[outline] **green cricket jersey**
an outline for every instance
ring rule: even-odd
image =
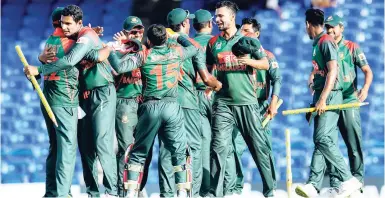
[[[83,27],[77,35],[77,40],[73,47],[66,55],[55,62],[43,65],[39,68],[39,72],[46,75],[65,69],[73,67],[79,63],[80,79],[80,86],[82,90],[91,90],[97,87],[105,86],[109,84],[114,82],[109,63],[106,61],[101,62],[97,62],[98,56],[97,50],[102,48],[102,42],[99,37],[94,30],[88,27]]]
[[[351,41],[343,39],[338,43],[339,50],[338,48],[338,55],[341,63],[341,67],[343,72],[343,97],[346,103],[357,99],[357,95],[354,94],[357,88],[357,80],[356,75],[357,71],[357,67],[360,68],[368,64],[366,57],[357,44]]]
[[[183,61],[190,58],[196,54],[198,49],[186,38],[179,36],[177,41],[188,47],[182,47],[178,44],[169,42],[164,45],[159,46],[155,46],[149,49],[144,50],[124,61],[119,60],[115,52],[110,55],[108,59],[114,69],[120,73],[127,72],[140,67],[143,83],[143,94],[144,100],[151,99],[161,99],[167,97],[176,99],[178,96],[178,80],[181,76],[182,64]]]
[[[209,41],[213,36],[211,34],[205,33],[197,33],[194,38],[195,41],[198,42],[203,49],[204,52],[206,52],[206,48]],[[196,81],[195,86],[197,90],[205,90],[207,88],[203,81],[202,80],[200,76],[200,75],[197,74],[196,77]],[[213,68],[207,68],[210,73],[211,71],[211,69]]]
[[[267,70],[257,70],[256,74],[257,86],[257,97],[260,99],[266,100],[269,98],[270,90],[270,86],[272,86],[272,95],[275,95],[279,97],[280,90],[282,83],[282,78],[280,72],[278,63],[276,59],[275,58],[274,54],[267,50],[265,50],[269,63],[269,69]]]
[[[337,90],[342,88],[342,84],[341,80],[342,74],[341,68],[338,56],[338,49],[337,45],[334,40],[331,36],[322,32],[314,40],[313,45],[313,49],[312,62],[313,66],[312,71],[314,75],[313,85],[313,89],[317,92],[322,92],[325,84],[328,71],[327,64],[328,61],[336,60],[338,64],[338,73],[333,90]]]
[[[256,70],[249,66],[239,64],[236,57],[232,52],[232,47],[239,39],[243,37],[239,29],[234,36],[227,41],[222,35],[218,35],[210,39],[206,52],[206,62],[209,67],[215,65],[215,71],[217,79],[222,83],[222,88],[215,96],[215,101],[224,103],[230,105],[243,105],[258,104],[257,93]],[[261,59],[267,56],[258,39],[254,38],[258,41],[259,46],[259,50],[250,55],[255,59]]]
[[[189,40],[198,50],[197,54],[190,59],[183,60],[182,67],[180,73],[180,77],[178,83],[178,89],[179,95],[178,100],[182,108],[199,109],[199,100],[195,86],[197,76],[200,75],[196,73],[201,69],[206,69],[204,52],[203,51],[198,43],[192,39],[188,38],[188,35],[184,34],[180,34],[185,37],[189,39]],[[179,44],[174,40],[169,40],[170,43]]]
[[[140,69],[135,69],[133,70],[119,75],[115,77],[115,85],[118,99],[119,98],[134,98],[140,95],[142,91],[142,86],[141,73]],[[128,54],[123,54],[119,52],[115,53],[122,61],[126,60],[132,56],[132,54],[126,53]]]
[[[78,80],[79,72],[76,67],[72,67],[56,72],[54,72],[49,75],[44,76],[44,87],[43,92],[50,106],[70,107],[74,107],[78,106],[78,92],[79,94],[78,85]],[[53,51],[56,52],[57,59],[63,57],[71,48],[76,41],[69,39],[63,34],[63,30],[60,28],[56,28],[52,35],[47,39],[45,46],[45,50]]]

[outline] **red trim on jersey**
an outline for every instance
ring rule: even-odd
[[[188,38],[189,41],[197,48],[202,48],[202,46],[197,42],[191,38]]]
[[[55,28],[55,29],[52,35],[54,36],[65,37],[64,33],[62,29],[63,28]]]
[[[321,36],[319,41],[318,43],[320,46],[323,42],[327,41],[330,41],[334,43],[335,43],[335,40],[330,35],[326,34],[325,34]]]
[[[274,54],[271,52],[265,49],[266,50],[264,50],[267,55],[267,57],[268,59],[275,58]]]
[[[75,42],[74,40],[69,39],[65,37],[64,38],[60,38],[61,43],[64,51],[66,55],[67,52],[68,54],[68,52],[71,48]]]
[[[89,27],[84,27],[79,31],[78,35],[78,39],[83,36],[87,34],[93,41],[96,44],[100,43],[99,42],[99,37],[93,29]]]
[[[355,43],[351,41],[347,40],[345,40],[344,43],[345,46],[349,49],[350,55],[353,55],[353,52],[357,49],[359,48],[358,44]]]
[[[208,43],[209,43],[210,49],[212,47],[217,40],[219,36],[220,35],[215,35],[217,36],[214,36],[211,38],[210,39]]]

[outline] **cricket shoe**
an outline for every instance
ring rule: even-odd
[[[365,198],[363,192],[360,190],[358,190],[356,191],[349,196],[349,198]]]
[[[137,191],[135,190],[127,190],[125,198],[137,198],[138,196],[137,195]]]
[[[349,196],[355,192],[355,191],[359,191],[362,186],[362,184],[359,180],[354,177],[352,177],[352,178],[344,182],[342,182],[337,194],[334,198],[344,198]]]
[[[187,190],[178,190],[177,193],[177,197],[180,198],[187,198],[188,196]]]
[[[301,185],[297,186],[295,190],[296,194],[302,197],[309,198],[313,198],[318,197],[318,193],[314,186],[311,184],[304,184],[306,185]]]

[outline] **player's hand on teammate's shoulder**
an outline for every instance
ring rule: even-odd
[[[24,67],[24,71],[25,75],[30,76],[34,76],[39,75],[39,72],[37,67],[35,66],[27,65],[29,66]]]
[[[168,38],[175,39],[177,39],[179,36],[179,34],[175,32],[171,29],[170,28],[166,28],[166,30]]]
[[[97,34],[99,36],[103,36],[104,28],[100,26],[92,27],[90,23],[87,25],[94,30]]]

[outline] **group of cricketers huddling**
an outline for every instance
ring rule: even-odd
[[[103,43],[99,37],[103,31],[101,27],[93,28],[82,24],[83,14],[81,8],[75,5],[55,9],[52,14],[53,33],[46,42],[45,49],[39,56],[42,66],[27,66],[24,70],[27,76],[44,76],[44,94],[56,117],[58,126],[54,125],[43,108],[42,110],[48,130],[50,146],[46,164],[46,189],[44,197],[72,197],[70,190],[75,166],[77,144],[80,152],[87,195],[99,198],[97,160],[101,163],[106,196],[133,197],[142,197],[152,156],[152,148],[157,135],[159,139],[160,150],[158,164],[160,193],[161,197],[217,197],[240,195],[243,189],[242,154],[248,148],[261,175],[264,197],[275,197],[276,175],[272,147],[272,132],[268,126],[262,128],[262,121],[268,114],[272,119],[276,114],[282,80],[278,63],[273,54],[263,48],[259,40],[261,29],[260,23],[254,18],[244,18],[241,25],[236,24],[237,5],[231,1],[221,1],[216,4],[214,17],[209,11],[201,9],[192,14],[181,8],[172,9],[167,16],[168,29],[161,24],[154,24],[147,28],[147,39],[143,41],[145,27],[137,16],[128,16],[123,23],[123,29],[114,35],[113,42]],[[327,111],[326,105],[360,102],[366,100],[373,75],[365,56],[357,44],[344,38],[344,19],[336,14],[325,19],[323,11],[316,9],[308,9],[305,14],[306,29],[310,39],[314,40],[312,50],[312,69],[307,83],[317,112],[306,116],[314,122],[314,150],[310,167],[309,179],[306,184],[297,186],[294,192],[303,197],[318,197],[326,170],[330,173],[330,197],[362,196],[364,172],[361,125],[359,108]],[[350,168],[345,162],[337,142],[339,130],[347,146]],[[366,75],[362,89],[357,90],[357,67]],[[189,38],[190,22],[197,33],[194,38]],[[114,153],[114,134],[118,141],[118,152]],[[221,32],[217,35],[211,35],[215,24]]]

